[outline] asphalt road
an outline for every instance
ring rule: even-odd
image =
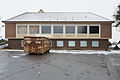
[[[119,58],[120,60],[120,55],[107,55],[109,56],[103,55],[99,55],[91,54],[93,55],[83,54],[58,54],[48,53],[44,55],[29,55],[19,51],[15,52],[3,51],[5,52],[0,51],[0,80],[119,80],[120,72],[120,63]]]

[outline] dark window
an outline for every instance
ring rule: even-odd
[[[63,26],[54,26],[54,33],[57,34],[61,33],[62,35],[63,31]]]
[[[87,34],[87,26],[78,26],[78,29],[77,30],[79,34]]]
[[[69,34],[74,34],[75,32],[75,26],[66,26],[66,33]]]
[[[41,33],[47,34],[51,33],[51,26],[42,26],[41,29]]]
[[[90,26],[90,34],[99,34],[99,26]]]

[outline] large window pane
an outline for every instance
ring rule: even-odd
[[[80,41],[80,47],[87,47],[87,41]]]
[[[90,26],[90,34],[99,34],[99,26]]]
[[[29,26],[29,33],[32,34],[39,34],[39,26]]]
[[[99,41],[92,41],[92,47],[99,47]]]
[[[74,47],[75,45],[75,41],[69,41],[68,47],[69,46],[70,47]]]
[[[63,41],[57,41],[57,47],[63,47]]]
[[[54,34],[62,34],[63,32],[63,26],[54,26]]]
[[[66,26],[66,33],[69,34],[74,34],[75,32],[75,26]]]
[[[47,34],[51,33],[51,26],[42,26],[41,28],[41,32],[45,34]]]
[[[78,29],[77,30],[79,34],[87,34],[87,26],[78,26]]]
[[[27,26],[25,25],[21,26],[17,26],[17,33],[20,34],[27,34]]]

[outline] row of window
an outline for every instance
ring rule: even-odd
[[[87,41],[80,41],[80,47],[87,47]],[[99,47],[99,41],[92,41],[92,47]],[[75,41],[68,41],[68,46],[71,47],[75,47]],[[57,47],[63,47],[64,46],[63,41],[57,41]],[[52,45],[51,44],[51,46],[52,46]]]
[[[80,34],[87,34],[88,32],[88,26],[77,26],[77,33]],[[25,25],[21,25],[23,26],[17,26],[17,33],[20,34],[27,34],[27,26]],[[39,29],[40,31],[39,26],[31,26],[30,24],[29,29],[29,34],[39,34]],[[51,26],[41,26],[41,33],[44,34],[51,34]],[[53,33],[56,34],[63,34],[63,26],[53,26]],[[68,34],[75,34],[75,26],[65,26],[65,33]],[[99,34],[99,26],[89,26],[89,33],[92,34]]]

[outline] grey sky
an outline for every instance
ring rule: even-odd
[[[0,16],[2,19],[3,20],[7,19],[20,14],[26,12],[36,12],[40,10],[41,9],[42,9],[46,12],[65,12],[63,11],[68,12],[92,12],[102,16],[110,19],[113,20],[113,15],[115,12],[117,8],[117,6],[120,2],[120,0],[0,0]],[[2,33],[3,35],[4,32],[5,31],[1,32],[0,33]]]
[[[25,12],[30,12],[28,11],[33,12],[31,11],[35,12],[40,10],[41,9],[42,9],[47,12],[48,11],[55,11],[55,12],[59,11],[63,11],[78,12],[92,12],[100,15],[110,19],[113,19],[112,15],[113,15],[116,9],[116,7],[119,3],[119,0],[0,0],[0,16],[2,16],[2,19],[6,19],[11,17]]]

